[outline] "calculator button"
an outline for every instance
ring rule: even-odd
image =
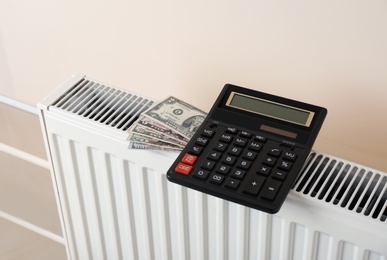
[[[232,156],[225,156],[222,161],[223,163],[229,165],[233,165],[235,163],[236,159],[236,157]]]
[[[228,173],[230,170],[230,166],[223,165],[219,165],[217,169],[216,168],[216,172],[217,172],[224,175],[228,174]]]
[[[181,162],[176,166],[175,170],[176,172],[184,175],[189,175],[192,170],[193,166],[185,164]]]
[[[285,152],[285,154],[283,156],[284,159],[291,161],[295,161],[297,157],[297,154],[292,152]]]
[[[236,189],[237,189],[240,183],[240,181],[233,179],[230,178],[229,180],[228,178],[225,184],[225,187],[231,189],[235,190]]]
[[[269,149],[269,150],[268,154],[275,157],[279,157],[282,151],[280,149],[276,148],[273,148]]]
[[[252,177],[247,180],[249,181],[246,181],[244,186],[243,188],[243,192],[248,194],[256,196],[257,195],[265,180],[265,178],[261,176],[252,176]]]
[[[198,137],[195,142],[195,144],[203,146],[207,145],[208,141],[208,139],[203,137]]]
[[[236,169],[232,171],[230,176],[234,178],[241,179],[243,179],[246,173],[245,171],[237,169]]]
[[[213,149],[220,152],[224,152],[227,148],[227,144],[223,143],[218,143]]]
[[[200,155],[202,151],[203,148],[199,146],[192,146],[190,150],[189,151],[190,154],[196,155]]]
[[[287,173],[282,171],[274,171],[272,177],[276,179],[281,181],[285,180]]]
[[[206,180],[210,172],[205,170],[197,170],[193,172],[192,176],[198,179],[205,180]]]
[[[274,200],[275,197],[279,190],[281,186],[281,182],[280,182],[273,180],[268,180],[265,184],[261,191],[260,196],[264,199],[270,200]]]
[[[260,166],[257,171],[258,174],[266,176],[269,175],[270,171],[271,171],[271,167],[265,166]]]
[[[264,158],[263,162],[262,163],[269,166],[274,166],[276,162],[276,159],[268,156],[269,157]]]
[[[214,169],[216,163],[212,161],[206,161],[205,163],[201,165],[201,168],[208,170],[210,170]]]
[[[283,161],[279,162],[278,168],[286,171],[289,171],[292,166],[292,163],[287,161]]]
[[[240,134],[240,136],[248,139],[251,138],[252,135],[250,135],[252,134],[246,131],[241,131]]]
[[[232,135],[226,134],[222,134],[222,135],[219,140],[222,142],[229,143],[232,141],[233,137]]]
[[[223,153],[218,152],[214,152],[216,151],[212,152],[208,155],[207,159],[213,160],[214,161],[218,161],[220,158],[222,154]]]
[[[262,143],[266,142],[267,139],[265,139],[267,138],[261,135],[258,134],[254,136],[254,140],[261,142],[264,142]]]
[[[257,157],[257,153],[252,151],[245,151],[243,155],[242,154],[242,158],[253,161]]]
[[[236,166],[236,167],[244,170],[248,170],[250,168],[251,164],[251,162],[247,160],[240,160]]]
[[[226,132],[232,134],[236,134],[238,130],[236,129],[238,128],[232,127],[227,127]]]
[[[210,178],[210,182],[216,184],[220,185],[224,180],[225,177],[223,175],[217,174],[213,174]]]
[[[187,155],[186,153],[182,159],[182,162],[186,164],[193,165],[194,165],[195,161],[196,163],[197,157],[197,156],[192,155],[187,153]]]
[[[201,135],[207,137],[212,137],[214,135],[215,131],[212,129],[204,129]]]
[[[250,142],[247,148],[250,150],[252,150],[258,152],[261,150],[262,146],[262,145],[254,141]]]
[[[220,122],[215,120],[213,121],[212,121],[209,127],[212,128],[218,127],[219,123]]]
[[[239,156],[242,151],[242,148],[234,147],[232,147],[228,153],[228,154],[236,156]]]
[[[243,147],[246,145],[246,140],[241,138],[236,138],[234,142],[235,147],[236,146]]]

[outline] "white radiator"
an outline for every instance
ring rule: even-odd
[[[152,101],[82,76],[74,76],[59,87],[38,105],[48,154],[52,167],[51,172],[69,259],[208,259],[212,260],[237,259],[292,259],[296,260],[325,259],[387,259],[387,174],[324,154],[312,152],[299,179],[278,214],[271,215],[173,184],[167,181],[165,173],[176,157],[178,153],[146,150],[129,150],[126,130],[141,111],[151,105]]]

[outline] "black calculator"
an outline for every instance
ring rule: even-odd
[[[273,214],[278,212],[300,173],[323,123],[327,113],[325,108],[277,96],[229,84],[226,84],[210,111],[205,120],[167,172],[168,180],[205,193],[269,213]]]

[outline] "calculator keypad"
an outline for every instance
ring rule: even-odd
[[[211,195],[252,208],[273,214],[278,212],[301,173],[327,114],[327,109],[295,100],[233,85],[226,84],[210,110],[207,116],[195,132],[188,143],[167,172],[167,179],[172,182]]]
[[[255,133],[240,129],[230,126],[210,125],[206,128],[204,128],[193,144],[175,168],[176,172],[187,176],[192,175],[192,177],[198,181],[236,192],[245,196],[262,200],[273,201],[276,197],[288,174],[298,157],[297,152],[293,151],[292,147],[284,146],[277,142],[260,133]]]

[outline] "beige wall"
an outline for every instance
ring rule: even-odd
[[[172,94],[207,111],[224,84],[231,83],[304,101],[327,107],[330,112],[317,142],[315,149],[364,164],[387,172],[387,116],[387,101],[387,4],[386,0],[372,1],[312,1],[308,0],[290,1],[219,1],[54,1],[45,0],[27,1],[0,0],[0,80],[1,94],[32,104],[36,103],[60,83],[74,73],[82,73],[115,86],[158,99]]]

